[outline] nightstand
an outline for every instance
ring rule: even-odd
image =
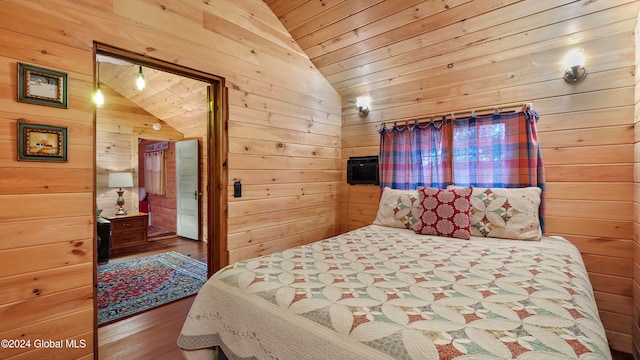
[[[147,234],[148,214],[144,213],[135,213],[131,214],[118,216],[112,216],[107,218],[111,223],[111,254],[117,254],[135,250],[145,249],[144,248],[147,242]]]

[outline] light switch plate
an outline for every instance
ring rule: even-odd
[[[234,182],[234,197],[241,197],[242,195],[242,186],[239,180]]]

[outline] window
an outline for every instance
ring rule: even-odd
[[[150,194],[165,195],[166,193],[166,176],[165,151],[154,151],[145,153],[145,168],[144,179],[146,192]]]
[[[391,128],[383,127],[380,131],[380,186],[398,189],[416,189],[421,186],[444,188],[449,185],[508,188],[539,187],[543,190],[542,203],[545,189],[544,173],[536,126],[539,116],[534,110],[527,111],[502,114],[498,114],[428,123],[399,126],[395,125]],[[542,204],[540,210],[541,217],[544,209]]]

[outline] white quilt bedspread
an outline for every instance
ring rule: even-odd
[[[576,247],[564,239],[544,237],[541,241],[504,240],[473,237],[468,240],[419,235],[410,230],[371,225],[329,239],[231,265],[217,272],[203,287],[195,299],[178,341],[187,359],[213,359],[213,346],[220,346],[230,359],[448,359],[471,360],[498,359],[548,360],[565,359],[612,359],[582,258]]]

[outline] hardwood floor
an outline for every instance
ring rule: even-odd
[[[125,253],[114,256],[109,259],[109,262],[117,262],[133,258],[171,251],[175,251],[193,258],[202,262],[206,263],[206,246],[203,242],[191,240],[175,236],[169,236],[149,241],[146,246],[144,251],[138,251],[134,253]]]
[[[195,296],[186,298],[98,328],[98,359],[102,360],[119,359],[131,360],[136,359],[159,359],[174,360],[183,358],[179,348],[176,343],[178,336]],[[170,251],[175,251],[206,263],[206,245],[201,242],[174,237],[151,241],[147,250],[133,254],[126,254],[110,259],[109,262],[116,262],[132,258]]]

